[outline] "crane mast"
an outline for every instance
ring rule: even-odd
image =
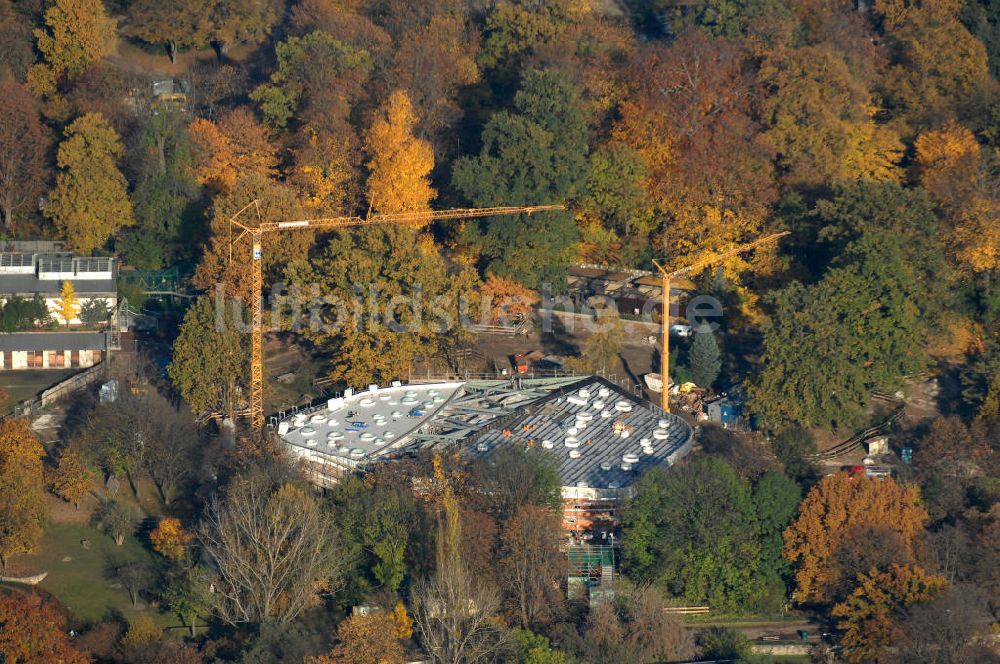
[[[264,234],[291,232],[301,230],[326,230],[366,226],[416,224],[423,224],[443,220],[480,218],[513,214],[531,214],[537,212],[564,210],[564,205],[547,205],[477,208],[462,208],[434,211],[406,212],[365,217],[351,216],[283,221],[269,221],[262,218],[259,202],[254,200],[231,217],[229,221],[230,242],[229,247],[229,263],[232,264],[232,248],[235,243],[249,239],[251,250],[251,291],[250,295],[251,323],[251,346],[249,411],[251,428],[256,433],[262,431],[265,423],[263,403],[263,324],[262,320],[263,278],[262,263]],[[256,212],[256,225],[244,223],[238,219],[251,208]],[[239,230],[236,237],[231,236],[234,228]]]
[[[669,344],[670,322],[670,292],[672,279],[681,275],[695,273],[729,258],[776,240],[789,234],[789,231],[779,232],[739,246],[725,252],[707,257],[684,268],[669,271],[658,261],[653,261],[661,276],[661,284],[663,301],[661,315],[661,361],[660,366],[662,374],[661,407],[665,412],[669,412],[669,362],[670,348]]]

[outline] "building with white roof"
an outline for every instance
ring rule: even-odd
[[[460,447],[473,455],[487,455],[506,444],[544,450],[551,456],[561,478],[567,530],[578,532],[590,529],[600,519],[614,520],[616,502],[632,494],[636,480],[653,466],[678,462],[692,450],[693,432],[687,422],[595,375],[559,378],[489,380],[401,385],[398,381],[387,387],[369,386],[366,390],[348,393],[314,407],[271,419],[288,452],[302,461],[314,484],[330,488],[343,474],[415,449]]]

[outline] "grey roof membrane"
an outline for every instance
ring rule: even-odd
[[[39,279],[35,274],[0,274],[0,296],[11,295],[30,296],[35,293],[48,294],[59,294],[64,281],[55,279]],[[75,278],[71,280],[77,295],[101,295],[114,296],[118,290],[114,279],[79,279]]]
[[[619,489],[627,487],[652,467],[666,461],[673,462],[688,451],[693,431],[685,421],[596,378],[574,385],[574,390],[555,394],[523,410],[518,417],[506,420],[501,427],[492,427],[474,439],[474,453],[487,454],[500,445],[518,444],[542,447],[554,456],[563,485],[601,489]]]
[[[103,332],[30,332],[18,333],[0,334],[0,352],[9,351],[45,351],[74,350],[105,350],[107,346],[107,335]]]
[[[625,489],[651,467],[665,462],[672,463],[690,450],[692,431],[686,422],[596,376],[553,379],[480,381],[419,384],[369,390],[304,411],[283,420],[278,432],[287,444],[355,463],[401,449],[461,445],[473,454],[484,455],[507,443],[547,449],[555,458],[563,486],[606,490]]]

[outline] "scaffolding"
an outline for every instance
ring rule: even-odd
[[[576,544],[568,546],[566,553],[568,561],[567,584],[567,595],[569,599],[586,600],[590,606],[614,598],[615,556],[615,547],[611,545]]]

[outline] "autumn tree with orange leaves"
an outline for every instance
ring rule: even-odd
[[[46,513],[42,459],[46,456],[44,449],[31,429],[29,420],[8,418],[0,422],[0,565],[5,567],[10,556],[30,552],[42,533],[42,526]]]
[[[538,292],[523,286],[510,279],[490,273],[480,288],[481,305],[489,310],[480,313],[484,316],[488,314],[490,322],[495,323],[505,319],[510,320],[520,317],[529,317],[533,314],[535,306],[542,300]]]
[[[17,591],[0,591],[0,661],[12,664],[48,663],[59,664],[88,664],[92,659],[74,647],[68,634],[66,616],[48,602],[44,602],[36,595],[21,590]]]
[[[61,498],[73,504],[75,508],[79,509],[81,501],[89,495],[93,485],[90,475],[77,446],[71,446],[63,450],[49,476],[49,485],[52,491]]]
[[[843,655],[848,662],[856,663],[885,661],[886,649],[901,641],[897,623],[907,608],[916,603],[930,601],[944,590],[947,584],[943,577],[927,573],[922,567],[893,564],[884,572],[873,570],[869,573],[859,575],[856,589],[846,600],[834,606],[831,615],[838,619],[837,627],[844,632],[840,642],[844,646]]]
[[[160,520],[157,526],[149,533],[150,541],[155,551],[168,558],[179,560],[185,557],[187,550],[187,546],[193,538],[192,534],[185,531],[179,519],[168,517]]]
[[[238,108],[223,116],[217,123],[200,118],[193,121],[188,130],[191,138],[194,175],[197,181],[216,191],[226,192],[231,191],[239,177],[248,174],[257,174],[267,176],[275,175],[278,161],[276,149],[270,142],[267,131],[254,117],[252,113],[244,108]]]
[[[899,483],[891,479],[868,479],[864,477],[851,477],[846,473],[838,473],[824,478],[812,489],[800,505],[798,517],[785,531],[783,555],[796,566],[795,576],[796,588],[792,597],[799,603],[819,604],[831,602],[833,588],[841,581],[839,569],[833,562],[839,546],[866,528],[883,528],[898,535],[903,554],[911,558],[927,518],[918,487]]]
[[[337,632],[337,643],[331,652],[326,655],[306,659],[306,664],[402,664],[405,654],[402,641],[412,635],[412,621],[408,616],[401,601],[392,612],[380,611],[364,615],[353,615],[339,625]]]
[[[915,142],[916,153],[915,164],[920,183],[931,195],[942,211],[947,222],[946,243],[955,262],[964,269],[979,273],[1000,270],[1000,187],[990,171],[991,166],[983,157],[980,144],[971,130],[957,123],[951,122],[939,129],[927,131],[919,135]]]
[[[376,117],[365,136],[365,147],[369,157],[368,168],[367,197],[373,211],[383,214],[428,210],[437,192],[430,186],[429,176],[434,166],[433,149],[429,143],[414,136],[413,132],[418,120],[408,95],[402,91],[394,91],[385,107]]]

